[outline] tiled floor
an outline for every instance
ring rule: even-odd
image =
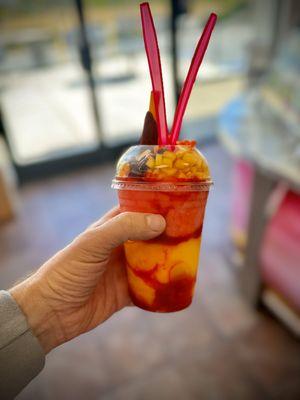
[[[183,312],[168,315],[150,314],[134,308],[123,310],[97,329],[62,346],[48,355],[45,369],[19,396],[19,400],[53,400],[102,399],[106,400],[199,399],[225,400],[246,399],[276,399],[295,400],[300,398],[300,344],[275,320],[265,313],[252,310],[240,299],[230,267],[228,254],[230,247],[228,235],[230,194],[230,161],[218,145],[210,145],[204,149],[212,168],[215,185],[209,200],[203,237],[200,271],[195,300],[192,306]],[[21,205],[18,219],[0,228],[0,278],[2,287],[7,287],[39,265],[54,252],[66,244],[88,224],[99,216],[116,202],[115,193],[109,188],[114,166],[108,165],[85,170],[25,186],[21,191]]]

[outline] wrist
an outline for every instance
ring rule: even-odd
[[[18,304],[27,319],[28,324],[32,331],[39,341],[43,349],[46,354],[61,343],[60,336],[57,331],[59,325],[55,314],[48,306],[42,295],[39,285],[39,279],[34,275],[9,290],[10,293]]]

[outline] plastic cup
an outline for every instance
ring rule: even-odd
[[[148,241],[128,241],[124,245],[126,259],[129,290],[132,301],[137,306],[145,310],[156,312],[172,312],[181,310],[189,306],[192,302],[197,274],[202,230],[206,204],[211,183],[206,159],[195,149],[187,148],[186,153],[198,157],[199,168],[194,170],[198,177],[180,178],[180,170],[175,169],[177,165],[183,167],[183,163],[176,163],[176,159],[166,167],[158,168],[165,165],[164,156],[165,152],[177,154],[177,150],[185,153],[185,149],[182,145],[179,150],[176,146],[159,148],[157,154],[163,154],[157,158],[162,164],[153,167],[149,173],[145,172],[145,165],[153,166],[153,162],[148,160],[153,157],[153,150],[159,146],[134,146],[125,153],[118,163],[116,180],[114,179],[112,187],[118,190],[119,201],[121,212],[128,211],[161,214],[166,220],[166,228],[163,234],[156,238]],[[167,171],[159,171],[168,168],[173,168],[172,175]],[[191,168],[193,168],[191,157],[185,156],[190,160]],[[200,180],[200,173],[207,177]],[[201,172],[200,162],[203,164]]]

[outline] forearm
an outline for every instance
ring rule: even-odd
[[[9,292],[4,291],[0,291],[0,386],[0,398],[9,399],[14,397],[40,372],[44,365],[45,359],[45,354],[38,340],[32,332],[24,314]]]
[[[43,349],[46,354],[52,349],[57,346],[63,341],[60,334],[58,333],[60,324],[55,314],[49,307],[44,298],[41,288],[41,282],[38,274],[35,274],[9,290],[10,293],[17,303],[26,317],[29,326],[36,337],[39,341]]]

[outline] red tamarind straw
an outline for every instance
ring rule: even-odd
[[[166,118],[165,101],[161,65],[160,56],[156,33],[149,5],[148,3],[142,3],[140,6],[144,41],[152,83],[152,89],[154,93],[154,99],[156,114],[159,138],[159,144],[165,145],[168,141],[168,130]]]
[[[216,22],[217,16],[216,14],[212,13],[209,18],[206,24],[193,56],[189,70],[182,90],[180,96],[176,110],[174,118],[173,126],[172,126],[170,143],[175,145],[179,136],[183,118],[188,101],[195,81],[197,76],[198,70],[200,66],[204,56],[214,27]]]

